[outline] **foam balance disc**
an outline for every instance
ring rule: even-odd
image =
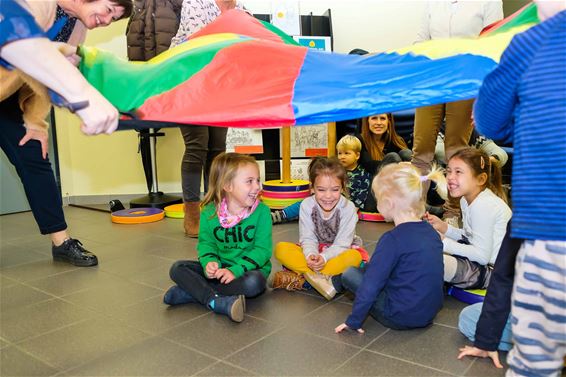
[[[171,218],[176,218],[183,219],[184,217],[184,205],[185,204],[181,203],[180,204],[176,204],[168,206],[164,208],[165,214],[166,217]]]
[[[376,213],[370,212],[358,211],[358,216],[359,220],[365,221],[376,222],[385,222],[385,220],[383,216],[379,213],[375,212]]]
[[[148,223],[158,221],[164,219],[164,210],[157,208],[132,208],[130,209],[126,209],[114,212],[111,214],[111,218],[112,222],[122,224],[137,224]]]
[[[303,199],[309,196],[310,196],[310,190],[306,190],[293,192],[278,192],[263,190],[262,194],[262,198],[275,199]]]
[[[486,294],[486,290],[479,290],[481,289],[473,290],[467,290],[454,287],[451,287],[447,293],[452,296],[458,300],[469,304],[473,304],[483,302]]]
[[[304,180],[293,180],[288,183],[284,183],[279,180],[270,180],[272,181],[267,181],[263,183],[263,188],[265,191],[280,192],[294,192],[308,190],[309,188],[309,182]]]

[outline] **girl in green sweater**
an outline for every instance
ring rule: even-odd
[[[170,271],[170,277],[176,284],[167,291],[164,297],[165,304],[172,305],[191,303],[200,303],[216,313],[226,315],[236,323],[244,320],[245,298],[258,296],[265,290],[267,278],[271,270],[272,240],[272,227],[270,209],[258,200],[260,189],[259,166],[253,157],[235,153],[222,153],[215,158],[211,166],[209,190],[201,204],[199,239],[197,247],[199,261],[184,260],[174,263]]]

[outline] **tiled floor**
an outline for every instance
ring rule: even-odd
[[[456,328],[458,314],[464,305],[448,297],[434,325],[426,329],[401,332],[386,329],[370,318],[365,323],[366,334],[334,334],[333,328],[345,319],[351,308],[351,300],[343,296],[329,303],[313,292],[297,293],[269,290],[258,298],[248,300],[246,317],[244,323],[236,324],[197,305],[188,305],[170,308],[162,304],[162,293],[171,285],[167,271],[174,260],[195,258],[196,241],[183,237],[181,220],[169,219],[147,225],[118,225],[110,223],[109,214],[70,207],[65,209],[71,233],[100,258],[100,266],[93,268],[79,268],[51,261],[49,240],[39,234],[31,213],[0,216],[0,282],[1,286],[0,329],[0,376],[191,376],[265,375],[432,376],[453,375],[480,376],[503,375],[486,360],[457,360],[458,347],[468,343]],[[357,232],[365,239],[368,250],[373,250],[376,241],[391,225],[360,222]],[[297,223],[274,226],[274,241],[296,240],[298,235]],[[274,271],[280,267],[274,262]]]

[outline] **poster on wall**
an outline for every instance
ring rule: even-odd
[[[259,154],[263,153],[263,144],[262,133],[260,129],[251,129],[229,128],[227,133],[226,142],[226,152],[233,152],[245,154]]]
[[[272,0],[271,5],[272,10],[271,17],[271,23],[289,35],[301,35],[300,26],[300,19],[299,0]]]
[[[311,160],[309,159],[292,159],[291,162],[291,180],[302,180],[309,181],[308,172],[308,166]],[[280,161],[280,168],[282,172],[282,161]]]
[[[328,150],[328,124],[324,124],[308,126],[294,127],[291,128],[291,157],[304,157],[327,156]],[[282,146],[282,138],[280,142]]]
[[[331,52],[331,40],[329,36],[294,36],[295,41],[299,43],[300,45],[322,51],[326,51]]]

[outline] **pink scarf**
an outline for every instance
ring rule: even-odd
[[[238,224],[242,220],[247,218],[254,212],[257,207],[259,203],[259,199],[256,199],[253,205],[245,209],[238,215],[233,215],[229,213],[226,198],[223,198],[222,201],[218,207],[217,212],[220,224],[224,228],[229,228],[233,227]]]

